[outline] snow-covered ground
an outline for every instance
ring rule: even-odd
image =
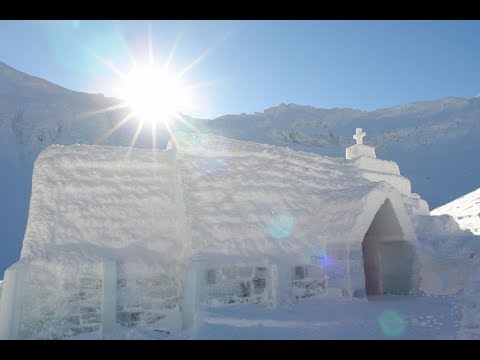
[[[477,235],[480,235],[480,188],[459,198],[449,203],[435,209],[431,211],[431,215],[442,215],[444,214],[451,215],[459,225],[461,229],[468,230]]]
[[[274,309],[259,304],[227,305],[203,309],[199,315],[198,325],[194,330],[186,331],[179,330],[166,332],[161,325],[144,327],[140,326],[130,328],[118,326],[113,336],[116,339],[322,339],[456,339],[460,330],[462,310],[460,301],[461,295],[448,296],[383,296],[368,300],[346,300],[313,298],[301,299],[296,303]],[[98,332],[76,336],[72,339],[101,339]],[[471,333],[462,336],[474,338],[475,334]]]

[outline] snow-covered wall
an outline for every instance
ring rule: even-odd
[[[364,295],[365,281],[363,273],[362,241],[380,207],[388,199],[401,226],[404,240],[414,242],[415,236],[405,204],[408,199],[387,182],[366,180],[365,172],[344,159],[326,157],[250,142],[243,142],[215,136],[178,133],[171,150],[159,151],[79,145],[50,147],[42,152],[35,163],[30,211],[21,260],[27,267],[22,289],[25,294],[19,332],[26,338],[54,338],[100,328],[104,315],[101,303],[105,298],[104,287],[116,292],[117,321],[129,326],[140,321],[148,322],[160,319],[165,309],[178,309],[183,295],[187,263],[196,255],[206,260],[206,270],[198,275],[206,280],[209,266],[237,265],[240,282],[246,282],[265,299],[283,302],[293,295],[292,285],[297,267],[315,265],[327,281],[323,283],[328,292],[346,296]],[[108,285],[101,265],[114,260],[117,283],[114,291]],[[256,269],[246,277],[239,273],[247,265]],[[37,292],[42,294],[42,303],[34,303]],[[264,279],[256,275],[266,270]],[[47,317],[51,325],[44,325]]]
[[[63,335],[98,329],[100,325],[103,272],[100,268],[104,260],[116,261],[118,277],[118,318],[126,325],[138,320],[139,314],[155,318],[167,306],[166,301],[171,298],[175,305],[180,295],[185,261],[183,243],[179,239],[178,189],[173,161],[172,151],[158,151],[121,148],[74,145],[69,147],[52,146],[43,151],[35,163],[30,210],[21,261],[27,264],[26,276],[22,284],[25,295],[19,332],[23,338],[57,338]],[[43,294],[41,303],[37,301],[38,294]],[[150,309],[147,314],[143,309]]]
[[[360,156],[364,156],[374,158],[376,157],[375,149],[374,147],[362,144],[357,144],[352,146],[351,146],[346,149],[346,158],[349,159],[353,159]]]
[[[371,171],[363,171],[363,176],[367,179],[376,182],[385,181],[391,185],[402,194],[407,195],[411,194],[411,186],[410,181],[406,178],[402,176],[398,175],[379,172]]]
[[[460,231],[459,227],[452,217],[445,215],[440,216],[418,216],[414,218],[414,225],[416,230],[418,242],[417,249],[420,266],[420,289],[426,293],[431,294],[452,294],[462,289],[466,284],[468,280],[471,267],[471,262],[477,254],[480,254],[480,243],[477,237],[466,231]]]
[[[472,261],[467,284],[466,285],[464,291],[464,302],[462,310],[462,317],[461,330],[459,334],[459,339],[480,339],[480,257],[476,256]]]
[[[351,160],[352,164],[361,169],[379,172],[387,173],[391,174],[400,175],[399,167],[397,163],[393,161],[389,161],[365,156],[359,156]]]
[[[281,299],[289,293],[294,266],[310,264],[312,257],[328,256],[334,264],[331,269],[329,286],[350,292],[364,287],[361,242],[375,214],[387,197],[396,193],[394,201],[400,211],[404,203],[393,187],[383,181],[373,182],[367,180],[363,170],[350,166],[347,160],[321,156],[249,142],[241,142],[213,136],[183,135],[177,137],[177,164],[182,179],[186,213],[190,231],[191,246],[185,247],[192,252],[210,256],[242,256],[246,258],[266,256],[281,264],[278,268],[279,284],[289,287],[279,289]],[[407,240],[412,240],[413,231],[409,231]]]
[[[179,141],[177,163],[182,178],[187,220],[191,227],[191,251],[216,254],[250,256],[265,254],[283,256],[310,256],[307,249],[314,251],[320,237],[332,233],[325,228],[334,221],[338,227],[350,229],[360,209],[351,198],[341,200],[341,191],[345,189],[368,184],[357,170],[343,165],[342,159],[333,159],[255,143],[234,141],[223,138],[202,136],[198,141],[187,135]],[[365,189],[357,191],[357,198],[363,197]]]
[[[238,141],[210,135],[179,134],[175,149],[163,151],[77,145],[67,147],[51,146],[41,153],[35,164],[29,219],[21,259],[60,259],[64,261],[102,261],[111,257],[120,262],[132,262],[147,269],[149,264],[165,266],[181,281],[184,261],[197,253],[230,256],[287,258],[294,262],[309,262],[311,257],[327,249],[361,242],[376,211],[393,189],[382,181],[372,182],[366,179],[365,171],[349,164],[348,160],[321,156],[257,143]],[[395,202],[403,206],[404,201],[399,196]],[[365,210],[375,204],[368,215],[364,216]],[[406,179],[397,175],[388,175],[401,179]]]
[[[149,253],[166,254],[170,254],[172,258],[177,258],[183,250],[176,242],[176,224],[173,163],[171,152],[165,151],[138,150],[116,147],[102,147],[76,145],[68,147],[52,146],[41,153],[35,164],[28,222],[21,258],[61,258],[62,253],[91,260],[98,257],[130,258],[142,257]]]
[[[424,200],[420,198],[421,197],[417,194],[413,193],[408,196],[402,196],[402,198],[405,204],[405,207],[407,211],[410,215],[411,217],[414,216],[420,215],[424,216],[429,215],[430,212],[428,203]]]

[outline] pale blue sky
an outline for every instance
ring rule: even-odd
[[[178,72],[200,57],[200,61],[185,75],[185,82],[207,84],[195,90],[191,115],[206,118],[235,113],[260,111],[283,102],[327,108],[344,107],[372,110],[413,101],[435,99],[447,96],[473,97],[480,92],[480,21],[208,21],[2,21],[0,23],[0,60],[15,68],[74,90],[115,96],[118,77],[93,54],[113,62],[122,71],[127,72],[131,65],[130,55],[140,62],[148,60],[148,34],[151,27],[155,58],[159,61],[165,60],[177,42],[176,50],[172,58],[171,69]]]

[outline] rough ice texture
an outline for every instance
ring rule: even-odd
[[[21,258],[67,259],[70,255],[91,261],[100,258],[141,259],[141,263],[147,263],[151,259],[161,258],[169,263],[180,257],[182,249],[176,240],[175,186],[171,152],[165,151],[134,150],[134,154],[129,154],[129,148],[73,145],[68,147],[58,146],[51,146],[40,155],[35,164],[32,193],[28,223]]]
[[[397,194],[386,182],[372,182],[365,179],[363,173],[343,160],[247,142],[239,142],[212,136],[185,135],[180,142],[177,163],[182,176],[187,220],[191,227],[192,251],[243,255],[243,256],[263,254],[287,256],[310,256],[306,249],[314,251],[325,237],[329,243],[347,243],[351,241],[361,241],[376,211],[390,194]],[[278,218],[284,221],[292,220],[291,232],[287,231],[284,236],[276,238],[268,233],[269,225]],[[371,206],[371,220],[362,218]]]
[[[373,182],[365,179],[365,171],[361,171],[344,159],[337,159],[249,142],[240,142],[212,135],[177,135],[176,158],[173,151],[158,151],[78,145],[68,146],[51,146],[38,157],[35,166],[29,218],[21,259],[37,258],[67,261],[93,261],[108,258],[137,262],[144,267],[149,263],[165,267],[170,272],[195,253],[249,256],[263,255],[307,259],[320,250],[318,245],[327,242],[329,246],[361,241],[375,213],[389,194],[398,195],[386,182]]]
[[[411,185],[409,180],[403,176],[378,172],[372,171],[364,171],[363,174],[365,178],[375,182],[379,182],[383,181],[388,183],[392,186],[399,192],[405,195],[409,195],[411,192]]]
[[[48,147],[35,162],[29,218],[20,261],[31,265],[25,283],[25,312],[19,333],[26,338],[56,338],[66,334],[95,331],[101,324],[102,260],[117,261],[117,321],[130,325],[143,321],[147,323],[161,318],[165,309],[178,309],[188,259],[202,255],[209,263],[221,265],[244,264],[259,266],[271,260],[277,268],[275,278],[277,295],[281,303],[290,297],[293,266],[311,264],[311,257],[327,254],[335,264],[335,271],[329,275],[328,291],[350,296],[365,287],[361,243],[376,214],[386,199],[390,200],[406,240],[415,243],[416,237],[410,218],[419,211],[418,198],[403,195],[381,177],[373,181],[367,179],[372,174],[401,178],[397,175],[362,170],[346,159],[332,158],[250,142],[244,142],[208,135],[178,134],[172,150],[158,151],[81,145]],[[39,292],[44,300],[35,304],[35,297]],[[45,317],[51,326],[45,325]]]
[[[361,169],[398,175],[400,175],[399,167],[396,162],[392,161],[384,160],[371,157],[363,156],[359,156],[351,160],[354,165]]]
[[[429,206],[427,202],[419,197],[418,194],[411,194],[408,196],[402,196],[403,199],[405,203],[405,207],[407,211],[411,216],[424,215],[429,215],[430,211],[429,210]]]
[[[416,216],[413,223],[416,230],[418,242],[417,247],[420,266],[420,289],[429,294],[452,294],[462,289],[471,280],[470,273],[472,259],[480,253],[480,243],[477,237],[466,231],[460,231],[459,227],[452,217],[445,215],[440,216]]]
[[[402,194],[411,196],[411,185],[408,179],[400,175],[400,171],[398,166],[395,162],[383,160],[361,154],[356,154],[354,158],[348,154],[349,147],[347,150],[347,159],[350,159],[351,164],[360,169],[363,170],[363,177],[369,180],[377,182],[384,181],[388,183]],[[371,147],[364,145],[354,145],[352,148],[360,147],[357,149],[370,149]]]
[[[468,281],[464,291],[465,299],[462,310],[462,329],[464,333],[462,337],[465,338],[473,338],[480,339],[480,256],[476,256],[472,263]]]
[[[40,155],[35,164],[29,219],[21,258],[54,258],[79,257],[90,260],[108,257],[148,260],[160,258],[171,261],[202,252],[236,255],[305,255],[305,249],[315,250],[319,237],[329,238],[329,242],[361,241],[371,219],[361,218],[369,207],[372,218],[389,193],[398,196],[391,186],[380,179],[376,182],[365,180],[366,172],[349,165],[348,161],[248,142],[243,142],[207,135],[179,135],[175,158],[172,151],[158,151],[78,145],[68,146],[51,146]],[[285,229],[275,221],[292,223]],[[273,237],[271,231],[280,233]]]
[[[468,230],[477,235],[480,235],[480,188],[459,198],[449,203],[435,209],[431,211],[431,215],[438,215],[447,214],[452,216],[459,225],[461,229]]]
[[[464,285],[464,301],[462,309],[462,323],[459,338],[466,339],[480,339],[480,238],[470,234],[480,235],[480,188],[432,211],[430,213],[437,222],[448,218],[452,228],[457,226],[464,231],[464,237],[450,236],[441,247],[437,245],[441,253],[447,255],[447,259],[442,262],[427,262],[424,267],[428,269],[431,278],[437,280],[429,283],[429,288],[440,286],[440,279],[446,279],[440,273],[432,275],[440,270],[446,271],[447,266],[451,267],[450,274],[456,269],[456,280],[458,284],[452,290],[458,290],[459,285]],[[456,259],[452,262],[448,257]],[[445,254],[446,250],[450,252]]]
[[[367,145],[361,144],[357,144],[352,146],[351,146],[346,149],[346,159],[353,159],[360,156],[364,156],[374,158],[376,158],[375,149],[374,147]]]
[[[101,147],[76,145],[68,147],[51,146],[40,155],[35,165],[30,211],[22,252],[22,262],[30,263],[25,282],[24,322],[20,325],[20,333],[23,338],[53,338],[96,330],[100,327],[102,278],[101,261],[111,259],[117,261],[119,282],[118,297],[118,316],[121,322],[131,324],[137,317],[139,308],[148,309],[145,321],[159,317],[161,311],[170,306],[169,301],[177,302],[180,289],[178,285],[183,279],[183,243],[178,241],[177,226],[175,174],[171,151],[133,150],[133,155],[128,148]],[[52,300],[37,302],[38,293],[43,298]]]
[[[330,286],[346,290],[351,294],[355,288],[363,288],[364,282],[362,268],[361,242],[374,216],[386,198],[392,197],[397,207],[397,213],[405,227],[405,235],[409,241],[415,238],[413,230],[408,228],[409,221],[397,192],[386,182],[372,182],[364,179],[364,173],[344,159],[337,159],[247,142],[239,142],[212,136],[185,135],[179,137],[177,164],[181,175],[187,221],[191,234],[186,237],[192,244],[185,247],[195,253],[206,254],[210,257],[222,255],[225,260],[232,256],[241,256],[248,258],[264,255],[274,259],[279,266],[278,271],[281,299],[285,297],[291,289],[281,287],[292,278],[291,270],[295,264],[309,264],[311,255],[332,254],[341,275],[333,276]],[[355,274],[358,278],[352,278],[349,274]]]

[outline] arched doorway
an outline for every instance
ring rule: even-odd
[[[386,199],[376,214],[372,222],[363,239],[362,246],[365,280],[366,295],[397,294],[407,294],[411,291],[412,285],[412,274],[413,252],[410,242],[405,241],[403,232],[390,200]]]

